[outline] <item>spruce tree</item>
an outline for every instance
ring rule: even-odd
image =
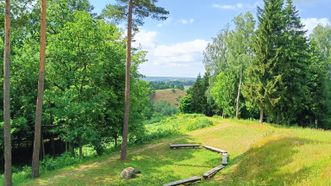
[[[308,63],[309,59],[308,52],[308,44],[305,35],[304,26],[301,22],[298,12],[293,4],[292,0],[288,0],[283,11],[285,16],[285,25],[283,34],[279,38],[281,42],[279,52],[280,58],[276,67],[275,70],[278,74],[282,74],[282,83],[278,94],[282,97],[275,106],[273,114],[273,122],[287,124],[296,123],[298,115],[307,104],[309,97],[309,91],[307,86],[308,68]]]
[[[282,10],[283,4],[283,0],[264,0],[264,9],[258,8],[258,15],[259,25],[253,47],[255,54],[255,60],[253,60],[252,65],[246,70],[246,76],[248,79],[244,87],[245,89],[245,96],[250,102],[258,107],[260,111],[260,122],[263,123],[264,113],[268,114],[272,113],[272,108],[276,105],[280,98],[278,91],[282,78],[281,74],[276,71],[277,66],[282,57],[279,52],[281,48],[282,40],[281,42],[280,37],[283,33],[285,24],[285,18]]]

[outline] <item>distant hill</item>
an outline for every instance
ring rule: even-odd
[[[182,90],[178,89],[165,89],[163,90],[155,90],[155,93],[152,98],[153,102],[156,102],[165,101],[169,103],[174,106],[178,106],[180,98],[186,95],[186,92]]]
[[[197,78],[185,77],[166,77],[149,76],[142,78],[147,81],[155,81],[153,82],[162,81],[195,81],[196,79]]]
[[[144,77],[143,79],[146,81],[150,82],[151,87],[153,90],[164,89],[174,89],[172,88],[186,90],[194,84],[196,80],[196,78],[184,77]]]

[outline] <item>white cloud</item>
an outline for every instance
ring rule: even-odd
[[[234,3],[236,4],[213,4],[212,7],[225,10],[230,10],[247,9],[251,9],[255,8],[260,5],[262,4],[260,3],[262,2],[258,1],[252,4]]]
[[[141,31],[137,33],[134,37],[135,42],[133,44],[134,47],[140,47],[145,50],[149,50],[155,48],[156,46],[156,40],[157,32],[152,31],[148,31],[142,30]]]
[[[313,30],[316,26],[320,25],[324,26],[329,25],[331,25],[330,21],[328,20],[330,19],[323,17],[325,18],[308,18],[302,19],[302,23],[305,25],[305,29],[308,30],[307,34],[309,35]]]
[[[203,40],[196,39],[196,40],[168,45],[158,45],[151,54],[154,60],[153,63],[160,64],[172,64],[176,66],[185,66],[196,62],[200,63],[202,61],[197,61],[198,58],[202,56],[202,52],[206,47],[208,43],[207,41]]]
[[[195,20],[192,18],[188,19],[181,19],[179,22],[182,24],[190,24],[194,23]]]
[[[156,42],[157,32],[151,31],[142,31],[135,36],[135,42],[134,46],[140,46],[144,50],[148,52],[147,56],[148,62],[141,65],[140,72],[146,75],[153,76],[180,76],[195,77],[199,73],[203,73],[204,70],[202,62],[203,55],[203,51],[206,47],[209,41],[198,39],[194,40],[185,42],[181,42],[172,44],[159,44]]]

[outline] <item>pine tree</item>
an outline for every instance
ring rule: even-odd
[[[158,20],[163,20],[167,19],[166,15],[170,13],[163,8],[156,6],[157,0],[117,0],[117,4],[113,5],[108,5],[102,15],[115,21],[119,21],[127,19],[127,38],[126,61],[126,65],[125,88],[124,114],[123,131],[122,137],[121,156],[121,160],[126,160],[127,152],[127,142],[129,127],[130,98],[130,81],[131,77],[130,73],[131,69],[131,57],[132,53],[131,48],[132,39],[133,37],[132,30],[138,30],[138,26],[144,25],[143,19],[147,17],[151,17]]]
[[[4,61],[3,65],[4,69],[4,73],[3,96],[3,109],[4,115],[3,113],[4,119],[4,158],[5,162],[4,167],[4,185],[7,186],[11,186],[12,184],[12,154],[11,149],[12,151],[11,138],[10,105],[10,54],[11,50],[10,39],[10,32],[11,24],[10,11],[11,9],[10,4],[10,0],[6,0],[5,3],[5,36],[4,57]]]
[[[32,177],[37,178],[35,177],[39,177],[39,169],[40,159],[39,161],[40,152],[41,136],[42,110],[44,91],[45,68],[45,61],[46,55],[45,57],[46,43],[46,11],[47,7],[46,2],[48,0],[41,0],[41,18],[40,39],[40,67],[39,72],[38,89],[38,93],[36,105],[36,114],[35,121],[34,140],[33,148],[32,167]]]

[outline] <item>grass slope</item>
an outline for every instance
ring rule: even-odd
[[[161,185],[168,182],[193,176],[200,176],[206,171],[220,163],[220,159],[217,154],[204,150],[185,149],[169,150],[168,143],[197,143],[206,144],[227,150],[230,154],[230,165],[228,166],[209,181],[203,181],[199,185],[301,185],[331,185],[331,132],[319,130],[296,128],[287,128],[266,124],[262,125],[251,121],[231,120],[215,118],[208,118],[197,115],[180,115],[157,124],[148,126],[148,130],[163,132],[176,131],[177,135],[159,140],[152,140],[150,144],[129,148],[129,158],[127,162],[123,163],[118,160],[119,152],[109,155],[100,157],[93,161],[78,166],[45,173],[39,179],[26,181],[21,185],[136,185]],[[121,180],[119,175],[122,169],[131,165],[141,170],[142,174],[137,178],[127,181]],[[212,120],[214,125],[206,128],[190,131],[192,125],[206,127],[196,120]]]
[[[164,101],[168,102],[174,106],[178,106],[179,100],[182,97],[186,95],[186,92],[182,90],[178,89],[166,89],[162,90],[156,90],[154,96],[153,94],[152,100],[155,102]]]

